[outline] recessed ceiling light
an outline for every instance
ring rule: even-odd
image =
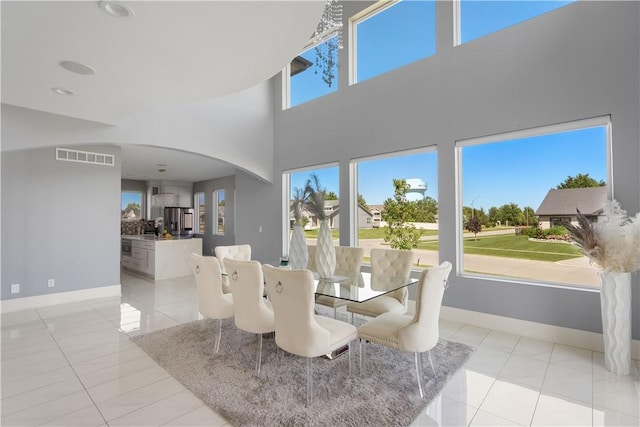
[[[104,0],[99,2],[99,6],[102,10],[111,15],[115,17],[124,18],[130,18],[134,16],[134,12],[129,6],[124,3],[119,1],[108,0]]]
[[[61,95],[74,95],[74,92],[70,90],[61,88],[59,87],[55,87],[51,90],[55,93]]]
[[[86,65],[73,61],[64,60],[66,61],[60,61],[59,65],[66,70],[77,74],[86,75],[92,75],[96,73],[95,69]]]

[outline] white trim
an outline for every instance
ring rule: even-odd
[[[1,300],[0,311],[6,313],[55,305],[69,303],[85,301],[94,299],[121,296],[121,284],[64,292],[29,297]]]
[[[456,141],[455,146],[458,148],[475,145],[513,140],[571,131],[603,126],[611,127],[611,116],[607,115],[598,117],[584,119],[561,123],[553,124],[513,131],[502,132],[497,134],[475,137]],[[611,138],[608,133],[607,137]]]
[[[577,347],[599,352],[603,352],[603,337],[601,333],[592,332],[545,324],[484,313],[455,308],[442,305],[440,319],[486,328],[519,336],[523,335],[530,338]],[[640,359],[640,340],[632,340],[631,347],[631,355],[633,359]]]

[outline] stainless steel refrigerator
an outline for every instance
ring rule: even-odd
[[[195,212],[194,208],[182,207],[164,207],[164,225],[172,235],[191,235],[195,233]]]

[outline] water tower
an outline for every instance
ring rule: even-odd
[[[425,194],[427,190],[427,184],[421,179],[417,178],[415,179],[406,179],[406,183],[408,184],[409,188],[406,194],[407,201],[417,201],[421,200],[425,198]]]

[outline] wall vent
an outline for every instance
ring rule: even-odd
[[[114,166],[115,160],[115,156],[111,154],[107,154],[83,151],[61,148],[56,148],[56,160],[95,164],[99,165]]]

